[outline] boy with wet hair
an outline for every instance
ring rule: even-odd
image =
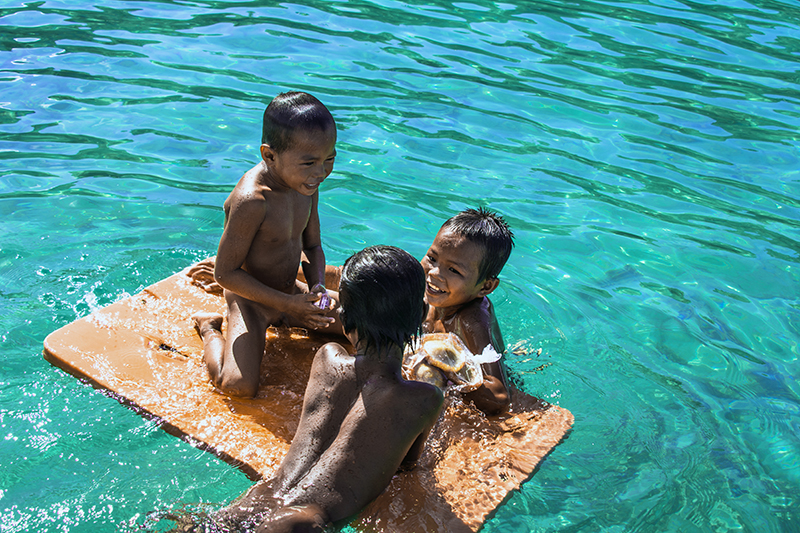
[[[447,220],[441,227],[421,263],[426,275],[425,301],[430,305],[422,327],[425,333],[451,332],[459,336],[472,353],[479,354],[488,346],[501,355],[505,347],[493,307],[487,296],[499,286],[498,275],[509,258],[513,245],[513,234],[505,220],[494,212],[481,208],[465,210]],[[463,396],[487,414],[495,414],[508,410],[511,400],[502,363],[498,362],[483,364],[484,384]]]
[[[381,493],[401,465],[413,466],[423,450],[426,439],[442,409],[443,395],[440,389],[427,383],[403,380],[401,371],[404,346],[418,334],[427,307],[424,302],[425,276],[420,263],[409,254],[395,247],[377,245],[350,256],[342,269],[339,293],[341,308],[340,316],[347,338],[357,350],[353,356],[339,343],[327,343],[316,352],[305,394],[300,422],[288,453],[274,476],[253,486],[243,497],[218,513],[213,519],[220,527],[262,532],[321,531],[327,524],[347,518],[357,512]]]
[[[324,292],[325,258],[321,244],[318,208],[318,187],[332,171],[336,154],[336,124],[329,110],[314,96],[300,92],[286,92],[275,97],[264,111],[260,162],[244,174],[224,203],[225,221],[214,268],[214,279],[224,290],[228,320],[227,336],[222,336],[222,315],[197,314],[193,318],[204,343],[204,359],[214,385],[229,395],[251,397],[257,393],[261,360],[265,350],[265,337],[268,326],[284,323],[315,329],[328,327],[334,320],[328,311],[315,305]],[[302,254],[305,258],[302,265],[307,284],[295,280]]]

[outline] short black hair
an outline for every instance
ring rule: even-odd
[[[421,325],[427,311],[427,306],[424,301],[425,275],[420,262],[404,250],[391,246],[373,246],[356,253],[345,261],[341,274],[340,289],[341,318],[345,333],[356,329],[359,340],[380,350],[393,344],[402,348],[409,342],[421,334]]]
[[[446,229],[471,241],[484,249],[484,254],[479,266],[479,283],[488,279],[496,279],[510,256],[514,243],[514,236],[509,226],[501,215],[482,207],[478,209],[467,209],[453,216],[442,225],[441,230]]]
[[[294,91],[279,94],[271,101],[264,112],[262,128],[262,144],[267,144],[277,153],[285,152],[290,146],[292,134],[299,129],[307,130],[316,129],[324,131],[331,127],[335,128],[336,124],[329,110],[315,97],[307,93]]]

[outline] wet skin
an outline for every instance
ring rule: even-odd
[[[244,174],[224,203],[225,223],[216,258],[214,273],[215,280],[223,288],[228,310],[228,332],[225,338],[208,316],[196,316],[195,321],[204,341],[204,357],[214,384],[228,394],[239,396],[254,396],[258,388],[259,371],[267,327],[285,322],[314,329],[328,327],[335,319],[313,304],[320,296],[307,288],[324,283],[325,259],[321,243],[318,210],[318,187],[332,171],[335,157],[336,129],[332,127],[326,130],[316,129],[294,131],[288,150],[278,153],[266,144],[260,146],[262,161]],[[295,280],[302,253],[305,257],[303,268],[307,285]]]
[[[413,464],[421,453],[426,439],[442,408],[443,396],[439,389],[426,383],[404,380],[401,376],[402,350],[396,346],[381,351],[364,349],[364,345],[348,336],[359,349],[354,357],[337,343],[329,343],[319,350],[314,359],[298,428],[287,455],[273,478],[266,482],[258,483],[241,498],[216,516],[215,520],[225,524],[236,524],[258,515],[258,531],[292,531],[295,526],[297,530],[320,531],[320,524],[341,520],[354,514],[381,493],[401,465]]]
[[[426,286],[425,301],[430,305],[422,330],[427,333],[451,332],[459,336],[472,353],[480,353],[490,343],[498,353],[503,353],[505,348],[499,326],[491,303],[487,296],[500,284],[497,279],[479,280],[479,267],[485,251],[482,247],[447,229],[441,229],[421,262],[426,275]],[[482,365],[484,380],[483,386],[463,396],[487,414],[494,414],[507,410],[511,402],[502,364],[498,362]]]
[[[473,353],[480,353],[490,343],[498,353],[504,353],[505,347],[500,329],[491,303],[487,296],[499,285],[498,279],[478,281],[479,264],[483,254],[483,248],[447,230],[440,230],[421,263],[426,274],[427,282],[425,301],[430,305],[422,330],[427,333],[438,333],[451,332],[459,336]],[[465,395],[466,399],[473,401],[478,408],[488,414],[494,414],[508,410],[511,400],[503,367],[500,361],[482,365],[485,378],[483,386]],[[337,288],[341,267],[327,265],[326,270],[329,288]],[[198,266],[198,273],[204,270]]]

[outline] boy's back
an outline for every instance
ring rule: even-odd
[[[300,422],[289,450],[275,476],[254,486],[243,498],[221,512],[215,518],[227,527],[241,527],[244,522],[268,532],[321,530],[326,523],[343,519],[355,513],[383,491],[400,465],[414,463],[421,453],[426,439],[442,410],[443,394],[436,386],[402,379],[403,348],[420,330],[426,307],[423,300],[425,281],[421,264],[397,247],[371,247],[352,256],[343,267],[340,287],[341,321],[348,340],[357,348],[353,356],[337,343],[326,344],[315,355],[305,395]]]
[[[367,355],[350,356],[340,345],[331,343],[323,347],[315,358],[304,402],[303,413],[295,438],[306,446],[291,448],[277,475],[275,488],[285,492],[285,505],[317,504],[325,510],[330,520],[334,521],[350,516],[380,494],[402,463],[415,461],[422,449],[427,432],[436,420],[442,403],[441,392],[423,383],[403,380],[397,368],[387,368],[384,362],[371,361]],[[317,461],[309,468],[311,460]]]

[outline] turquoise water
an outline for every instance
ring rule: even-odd
[[[257,160],[262,109],[276,93],[290,89],[309,90],[330,107],[340,127],[335,173],[322,186],[320,211],[327,259],[335,265],[366,244],[397,244],[420,258],[442,221],[459,210],[481,204],[504,213],[517,234],[517,244],[494,299],[507,344],[544,349],[540,356],[507,355],[509,371],[522,388],[574,412],[574,431],[487,523],[484,531],[800,531],[800,384],[800,133],[800,2],[763,0],[722,2],[708,0],[484,2],[353,0],[329,2],[171,1],[0,2],[0,530],[94,532],[166,527],[149,513],[173,509],[215,509],[251,485],[245,475],[46,363],[40,354],[46,334],[215,252],[222,221],[221,204],[240,174]]]

